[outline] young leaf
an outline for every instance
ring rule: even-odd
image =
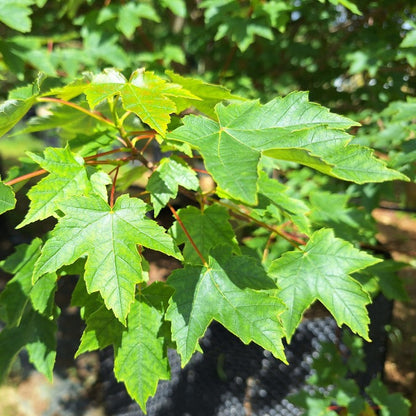
[[[356,249],[350,243],[334,237],[333,231],[329,229],[323,229],[314,233],[305,247],[302,251],[289,252],[273,262],[269,271],[281,289],[279,296],[289,308],[281,315],[288,338],[290,339],[299,323],[304,311],[316,300],[322,302],[335,318],[339,326],[345,323],[356,333],[368,340],[368,328],[369,320],[366,305],[371,302],[369,295],[364,291],[359,283],[350,276],[350,274],[382,261]]]
[[[107,309],[103,304],[100,308],[95,311],[86,315],[86,327],[81,338],[81,341],[75,356],[76,357],[87,351],[93,351],[99,349],[103,349],[111,344],[115,344],[121,335],[124,327],[115,317],[113,313]]]
[[[32,13],[31,6],[35,3],[34,0],[2,0],[0,3],[0,21],[6,25],[18,31],[23,32],[29,32],[31,28],[32,24],[30,17],[29,17]]]
[[[180,259],[181,255],[171,239],[162,228],[145,216],[146,206],[143,201],[124,195],[118,198],[113,209],[98,196],[93,195],[86,197],[75,197],[61,202],[58,207],[64,212],[65,216],[61,218],[52,233],[52,237],[45,242],[41,256],[36,264],[34,272],[34,280],[46,273],[55,271],[63,265],[70,264],[86,254],[88,258],[85,267],[85,281],[89,293],[99,291],[107,307],[112,310],[117,318],[124,323],[135,294],[135,285],[143,280],[141,262],[141,257],[137,250],[137,243]]]
[[[161,78],[155,75],[151,72],[146,72],[141,69],[134,72],[128,82],[120,72],[112,69],[109,69],[94,78],[89,87],[85,91],[89,105],[92,109],[103,100],[116,95],[120,95],[125,110],[134,112],[141,120],[159,133],[164,137],[170,118],[170,114],[177,112],[177,107],[170,97],[178,97],[200,99],[176,84],[170,84]]]
[[[35,101],[35,97],[33,96],[26,99],[11,99],[6,101],[0,105],[0,137],[2,136],[15,126],[19,120],[23,117],[32,106]]]
[[[12,209],[15,207],[16,201],[13,190],[10,186],[7,185],[2,182],[0,182],[0,214]]]
[[[238,252],[239,249],[234,232],[229,221],[229,216],[226,208],[217,205],[213,205],[206,208],[202,211],[192,206],[178,210],[178,214],[184,226],[190,235],[203,257],[208,258],[211,248],[221,244],[233,247],[233,250]],[[171,229],[171,231],[178,245],[185,243],[183,255],[187,263],[197,264],[201,264],[201,260],[186,235],[179,223],[175,222]]]
[[[114,371],[117,379],[124,382],[129,393],[138,403],[145,412],[147,399],[155,394],[158,383],[161,379],[167,380],[170,376],[170,371],[164,337],[160,333],[164,312],[164,305],[159,303],[160,299],[164,304],[172,293],[170,288],[156,284],[143,289],[132,306],[128,319],[127,328],[123,331],[120,342],[115,348]]]
[[[242,256],[231,256],[231,249],[227,246],[220,246],[212,250],[208,266],[187,266],[183,269],[174,270],[167,282],[176,290],[168,304],[167,318],[172,323],[172,337],[176,341],[177,349],[182,358],[183,366],[189,361],[195,350],[199,349],[198,340],[202,336],[212,320],[218,321],[247,344],[253,341],[271,352],[277,358],[286,361],[282,341],[284,334],[279,317],[285,308],[281,301],[276,295],[276,288],[271,280],[253,258]]]
[[[91,190],[91,184],[88,179],[83,159],[75,155],[66,147],[65,149],[57,148],[47,148],[44,152],[44,158],[32,153],[28,153],[31,158],[50,174],[30,189],[27,195],[31,201],[29,209],[24,220],[17,226],[20,228],[35,221],[44,219],[53,215],[57,209],[60,202],[75,195],[79,195]]]
[[[151,195],[151,199],[154,209],[155,216],[157,216],[162,208],[168,203],[171,198],[175,198],[177,194],[179,185],[187,189],[197,190],[199,186],[199,182],[195,172],[191,168],[178,158],[171,157],[162,159],[157,169],[152,174],[148,181],[147,188]]]
[[[208,83],[198,79],[182,77],[170,70],[164,71],[174,83],[180,85],[202,100],[192,100],[181,98],[175,98],[179,111],[190,107],[191,105],[203,113],[210,117],[215,118],[216,114],[214,110],[215,105],[226,100],[245,100],[245,99],[236,95],[232,94],[229,90],[222,86]]]

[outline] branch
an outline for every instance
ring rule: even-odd
[[[182,221],[176,211],[169,202],[167,205],[173,214],[175,218],[181,227],[194,249],[202,261],[204,266],[208,268],[208,264],[207,262],[198,248],[192,238]]]
[[[34,177],[39,176],[48,172],[44,169],[40,169],[40,170],[35,171],[21,176],[13,179],[7,182],[5,182],[5,185],[9,185],[10,186],[20,182]]]
[[[40,97],[42,98],[37,98],[37,102],[51,102],[61,104],[73,108],[90,116],[91,117],[96,119],[101,122],[105,123],[113,128],[117,127],[108,119],[100,115],[95,112],[88,110],[77,104],[71,102],[56,98],[50,97]]]

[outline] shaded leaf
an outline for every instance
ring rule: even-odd
[[[195,207],[191,206],[178,210],[178,214],[184,226],[201,253],[203,257],[207,259],[211,249],[218,245],[227,245],[233,247],[234,251],[238,252],[239,250],[234,232],[229,221],[229,215],[226,208],[217,205],[213,205],[206,208],[202,211]],[[185,243],[183,254],[186,263],[201,264],[201,260],[179,223],[175,222],[171,229],[171,231],[178,245]]]
[[[130,395],[137,401],[141,408],[145,412],[147,399],[155,394],[159,380],[167,380],[170,376],[170,371],[165,344],[165,339],[161,333],[164,311],[164,305],[171,294],[171,289],[161,285],[153,285],[140,291],[128,317],[127,329],[122,333],[120,342],[115,349],[114,372],[118,381],[123,381]]]
[[[268,178],[266,174],[263,171],[260,175],[258,185],[259,191],[259,202],[260,208],[263,204],[267,206],[272,204],[279,208],[297,226],[301,232],[308,234],[310,226],[308,215],[310,209],[303,201],[290,197],[287,193],[287,187],[280,183],[276,180]]]
[[[15,357],[23,347],[26,347],[29,353],[29,359],[35,365],[36,369],[44,374],[51,382],[53,374],[53,367],[55,362],[56,352],[56,335],[57,326],[56,319],[51,319],[42,315],[35,311],[29,306],[25,312],[20,325],[16,327],[7,327],[0,332],[0,380],[4,380]]]
[[[218,321],[247,344],[252,341],[272,352],[275,357],[286,362],[283,346],[281,339],[284,335],[280,321],[279,316],[285,308],[281,301],[276,295],[276,288],[271,280],[253,258],[242,256],[232,256],[230,248],[224,245],[212,250],[208,266],[187,266],[183,269],[175,270],[168,279],[168,283],[176,290],[169,303],[169,308],[167,312],[167,319],[171,321],[172,329],[172,338],[176,341],[177,349],[182,358],[183,366],[189,361],[193,353],[199,348],[198,341],[204,334],[212,319]]]
[[[20,119],[25,115],[35,102],[35,97],[31,97],[23,100],[11,99],[6,101],[0,105],[0,137],[2,136],[15,126]]]
[[[16,201],[13,190],[10,186],[7,185],[2,182],[0,182],[0,214],[12,209],[15,207]]]
[[[9,327],[18,326],[27,307],[31,302],[33,308],[40,313],[48,316],[52,315],[54,302],[54,294],[56,287],[56,273],[51,273],[47,274],[40,279],[33,285],[32,280],[33,268],[40,255],[42,242],[39,238],[35,238],[30,245],[23,244],[16,247],[16,251],[1,263],[1,268],[6,272],[15,275],[8,282],[4,289],[0,294],[0,317]]]
[[[199,186],[199,182],[196,173],[184,162],[178,158],[171,157],[162,159],[157,169],[152,174],[148,181],[147,188],[151,195],[151,200],[154,208],[155,216],[157,216],[162,208],[166,206],[170,199],[176,197],[178,190],[178,186],[182,186],[187,189],[197,190]]]
[[[386,386],[378,379],[373,379],[370,384],[365,390],[366,392],[371,398],[380,408],[380,412],[381,416],[409,416],[410,402],[406,399],[401,394],[397,393],[389,394]]]

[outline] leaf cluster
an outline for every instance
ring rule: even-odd
[[[218,321],[245,343],[255,342],[285,362],[283,340],[290,340],[306,309],[319,299],[340,324],[368,340],[368,305],[374,292],[392,287],[381,278],[382,270],[369,268],[382,260],[357,248],[365,233],[360,228],[365,221],[357,208],[348,207],[348,197],[315,191],[307,197],[291,192],[297,189],[272,177],[281,162],[304,167],[334,178],[359,184],[408,179],[405,175],[386,166],[369,148],[352,142],[347,130],[357,123],[308,100],[307,93],[295,92],[264,104],[237,96],[222,87],[199,80],[186,78],[169,71],[162,77],[140,68],[127,78],[115,69],[87,75],[64,86],[51,86],[43,76],[33,85],[10,92],[0,123],[3,134],[12,129],[33,105],[49,105],[47,114],[30,118],[23,127],[24,131],[56,130],[63,147],[48,147],[41,154],[28,152],[33,171],[19,176],[9,176],[0,185],[2,213],[15,209],[15,192],[28,194],[30,206],[17,228],[54,217],[54,229],[27,245],[20,246],[3,264],[4,270],[14,275],[0,296],[2,318],[8,326],[1,333],[4,378],[13,357],[24,347],[37,368],[51,377],[54,363],[57,308],[52,301],[58,279],[79,275],[71,303],[79,307],[86,325],[77,354],[113,345],[116,378],[124,382],[129,393],[144,410],[148,397],[154,395],[159,380],[169,378],[168,346],[176,348],[185,366],[199,346],[199,341],[212,321]],[[183,267],[174,271],[165,282],[149,283],[146,254],[149,249],[180,260]],[[213,188],[203,192],[198,175],[210,176]],[[171,212],[173,224],[158,224],[161,211]],[[172,202],[181,195],[192,201],[177,210]],[[170,152],[170,156],[158,158],[149,150],[153,146]],[[355,274],[368,267],[366,287]],[[339,210],[329,210],[323,201],[334,200]],[[37,177],[43,177],[20,189],[19,184]],[[268,253],[275,245],[280,254],[269,258]],[[132,194],[133,186],[142,190]],[[18,344],[10,341],[18,336]],[[249,231],[255,226],[258,234]]]

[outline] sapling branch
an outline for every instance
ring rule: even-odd
[[[231,210],[231,215],[239,217],[248,220],[249,222],[253,222],[266,229],[278,235],[286,240],[293,246],[298,249],[300,245],[304,245],[305,241],[292,234],[286,232],[281,229],[281,227],[272,226],[255,218],[236,207],[226,203],[220,200],[216,200],[215,202],[226,207]]]
[[[23,181],[26,180],[30,179],[34,177],[39,176],[48,172],[44,169],[40,169],[40,170],[35,171],[21,176],[13,179],[7,182],[5,182],[5,185],[9,185],[10,186]]]
[[[118,165],[115,169],[115,174],[113,180],[110,196],[110,207],[113,208],[114,204],[114,200],[115,190],[117,178],[119,171],[119,167]]]
[[[202,261],[203,265],[208,268],[208,264],[207,262],[195,243],[176,211],[170,203],[167,204],[167,205],[171,211],[180,226],[181,227],[192,246]]]

